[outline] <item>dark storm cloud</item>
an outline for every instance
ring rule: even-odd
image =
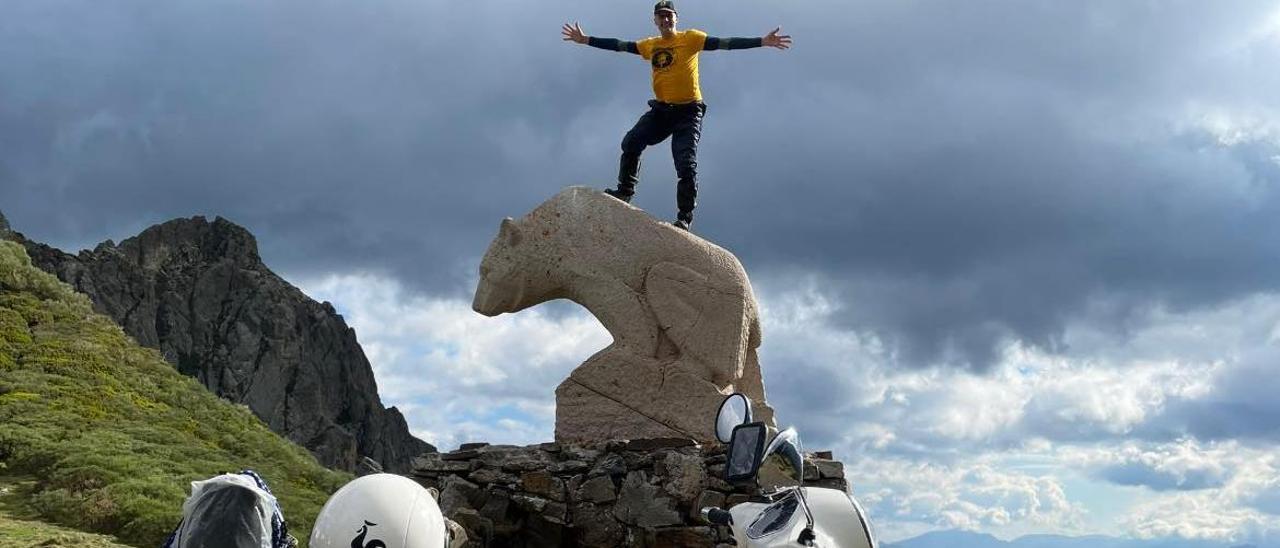
[[[1098,2],[1068,3],[982,2],[747,2],[682,4],[682,24],[723,36],[760,34],[779,23],[797,39],[793,51],[708,52],[703,58],[703,85],[709,108],[700,156],[703,190],[697,230],[739,254],[759,284],[784,285],[798,272],[817,272],[846,302],[842,323],[882,335],[903,366],[942,362],[985,368],[997,343],[1013,336],[1053,349],[1065,323],[1098,299],[1113,303],[1118,323],[1128,308],[1158,302],[1189,308],[1276,287],[1280,270],[1274,138],[1221,143],[1186,112],[1193,106],[1245,112],[1276,108],[1276,42],[1247,41],[1273,6],[1264,2]],[[130,235],[149,223],[192,214],[222,215],[253,229],[272,267],[297,274],[353,267],[386,271],[426,292],[456,294],[503,216],[522,214],[565,184],[605,185],[616,171],[617,143],[649,95],[647,67],[639,58],[561,43],[558,24],[579,19],[590,34],[636,39],[652,32],[647,6],[592,2],[222,2],[5,2],[0,16],[0,205],[18,231],[68,247]],[[666,218],[674,205],[669,151],[662,145],[647,153],[638,205]]]
[[[1158,491],[1179,490],[1186,491],[1222,487],[1228,479],[1223,469],[1206,468],[1181,471],[1164,470],[1146,463],[1136,462],[1123,462],[1101,468],[1096,473],[1097,477],[1120,485],[1145,486]]]
[[[561,15],[529,6],[471,3],[453,6],[400,2],[355,5],[343,2],[238,2],[102,3],[6,3],[1,51],[5,54],[0,103],[4,149],[3,206],[22,230],[50,242],[79,244],[129,235],[148,223],[198,213],[222,215],[252,228],[274,267],[301,272],[360,264],[391,271],[429,290],[439,290],[454,273],[447,266],[462,256],[480,253],[498,219],[530,206],[564,180],[552,170],[562,152],[562,127],[580,108],[609,98],[582,88],[580,72],[607,60],[592,57],[571,70],[547,53],[563,53],[557,30]],[[525,164],[512,140],[548,155]],[[603,78],[595,81],[607,89],[622,88]]]
[[[846,296],[846,324],[881,333],[899,352],[899,364],[918,365],[939,361],[985,367],[1001,339],[1015,336],[1054,350],[1066,319],[1081,316],[1092,300],[1112,301],[1117,331],[1132,308],[1162,301],[1179,310],[1274,287],[1280,265],[1271,243],[1277,233],[1275,139],[1224,144],[1183,116],[1188,104],[1201,103],[1249,112],[1276,106],[1251,84],[1275,79],[1242,67],[1274,65],[1274,41],[1235,51],[1271,7],[1237,3],[1225,12],[1208,12],[1186,2],[1137,5],[935,5],[906,14],[904,3],[858,18],[846,32],[817,33],[810,48],[847,53],[829,55],[828,70],[798,74],[821,63],[787,65],[788,82],[812,100],[805,108],[767,110],[755,119],[735,118],[730,133],[755,136],[738,148],[774,151],[761,160],[744,159],[739,174],[719,178],[730,181],[752,178],[763,184],[732,188],[732,215],[753,210],[759,221],[724,230],[724,238],[764,283],[784,284],[794,271],[816,269],[831,275],[828,285]]]

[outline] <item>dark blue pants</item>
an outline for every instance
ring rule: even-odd
[[[706,107],[700,102],[676,105],[649,100],[650,108],[623,138],[618,183],[619,194],[628,197],[634,194],[637,183],[641,154],[646,147],[658,144],[671,136],[672,154],[678,179],[677,186],[678,218],[691,221],[696,204],[697,184],[696,180],[697,164],[696,157],[702,122]]]

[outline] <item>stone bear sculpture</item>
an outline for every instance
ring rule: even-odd
[[[557,388],[556,440],[578,442],[650,438],[681,437],[714,442],[714,417],[723,396],[736,390],[753,399],[756,418],[773,425],[773,413],[766,402],[756,349],[762,342],[756,304],[746,273],[734,255],[694,235],[654,219],[642,211],[589,187],[568,187],[518,220],[504,219],[481,264],[473,309],[488,316],[514,312],[554,299],[568,299],[587,308],[613,336],[613,343],[584,362]]]

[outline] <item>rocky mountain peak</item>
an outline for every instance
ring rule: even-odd
[[[9,224],[2,211],[0,214],[0,238],[8,233],[10,229]]]
[[[156,349],[182,373],[194,377],[219,396],[247,406],[274,431],[311,450],[323,464],[351,471],[366,457],[392,472],[408,471],[413,458],[435,448],[411,435],[400,411],[382,406],[370,364],[356,340],[355,333],[328,303],[317,303],[271,271],[259,258],[256,240],[248,230],[226,219],[193,217],[161,223],[117,244],[108,241],[74,256],[38,243],[22,240],[35,265],[54,274],[93,300],[95,309],[112,317],[138,343]]]
[[[146,268],[152,269],[175,263],[208,262],[228,261],[241,266],[253,268],[263,266],[259,255],[256,238],[246,229],[220,216],[210,223],[203,215],[172,220],[147,228],[137,236],[127,239],[116,246],[109,240],[98,246],[93,252],[113,251],[125,255],[132,262]]]

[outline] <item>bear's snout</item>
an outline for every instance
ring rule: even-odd
[[[519,293],[518,289],[481,278],[475,293],[472,306],[473,310],[486,316],[496,316],[500,314],[514,311],[513,307],[519,298]]]

